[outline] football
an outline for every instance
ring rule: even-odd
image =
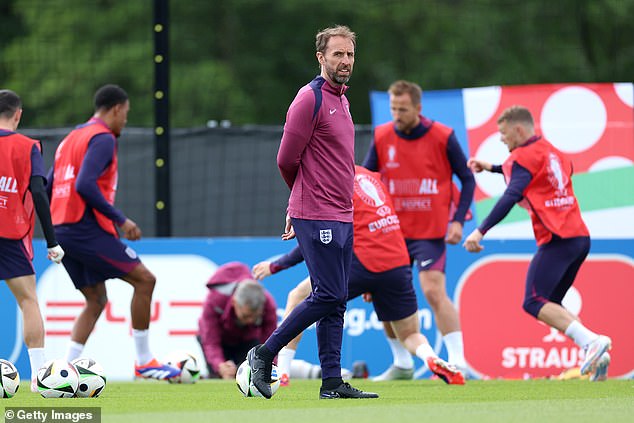
[[[262,396],[255,386],[251,382],[251,370],[246,359],[239,367],[236,373],[236,383],[239,390],[243,396],[248,397],[262,397]],[[277,366],[273,364],[272,368],[271,376],[272,382],[270,383],[272,395],[275,395],[280,385]]]
[[[37,377],[37,384],[39,392],[43,398],[67,398],[74,397],[78,388],[79,382],[79,376],[76,367],[63,359],[49,360],[38,370]]]
[[[76,367],[79,378],[78,387],[76,391],[76,396],[86,398],[98,397],[103,391],[106,385],[106,379],[104,371],[101,365],[94,360],[89,358],[82,357],[74,360],[70,363]]]
[[[180,375],[167,380],[171,383],[175,383],[192,384],[198,381],[200,377],[200,369],[197,358],[189,353],[181,351],[170,353],[166,361],[167,364],[177,368],[181,371]]]
[[[17,368],[9,361],[0,358],[0,398],[9,398],[13,397],[16,393],[19,387],[20,381],[20,377]]]

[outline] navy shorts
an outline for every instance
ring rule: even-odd
[[[350,300],[366,292],[371,292],[372,300],[375,311],[380,321],[395,321],[403,319],[417,312],[417,298],[412,283],[412,274],[410,266],[402,266],[383,272],[376,273],[368,271],[353,255],[348,288],[348,299]]]
[[[590,237],[576,237],[565,239],[557,238],[539,247],[529,266],[526,278],[525,295],[523,307],[526,312],[536,317],[543,306],[549,301],[560,305],[565,295],[573,283],[580,267],[589,253],[590,247]]]
[[[407,247],[410,256],[410,260],[416,265],[419,271],[436,270],[445,273],[446,259],[446,244],[444,238],[437,239],[405,239]]]
[[[111,278],[120,278],[128,274],[141,262],[134,250],[112,235],[106,232],[98,226],[91,230],[73,230],[68,227],[56,227],[55,231],[58,242],[64,250],[65,254],[62,262],[77,289],[92,286]]]
[[[35,273],[29,254],[26,249],[23,240],[16,240],[0,238],[0,280],[4,280],[24,276],[36,274]]]

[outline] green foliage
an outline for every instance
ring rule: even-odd
[[[99,86],[108,83],[119,84],[127,90],[131,98],[130,122],[134,124],[151,125],[152,119],[152,18],[149,0],[124,2],[103,0],[95,2],[80,0],[13,0],[15,13],[24,21],[25,31],[10,42],[2,51],[9,75],[3,82],[21,95],[24,105],[23,126],[63,126],[77,124],[87,119],[92,113],[92,95]]]
[[[355,69],[348,93],[356,123],[369,123],[368,90],[385,90],[393,80],[403,78],[418,81],[425,90],[530,83],[631,81],[634,62],[634,0],[349,0],[344,2],[337,0],[170,0],[170,96],[172,127],[200,126],[210,119],[229,119],[235,124],[281,124],[296,91],[319,72],[314,51],[314,35],[319,29],[336,24],[347,24],[358,36]],[[0,7],[2,23],[0,27],[0,83],[21,93],[25,104],[24,126],[56,126],[76,124],[90,115],[92,94],[97,87],[108,82],[121,84],[132,96],[129,125],[151,126],[153,121],[153,0],[5,0]]]

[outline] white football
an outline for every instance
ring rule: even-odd
[[[200,377],[200,367],[197,358],[193,355],[187,352],[181,351],[177,351],[170,354],[165,363],[177,368],[181,371],[180,375],[167,380],[171,383],[175,383],[192,384],[198,381]]]
[[[20,378],[19,373],[16,367],[9,360],[0,359],[0,398],[10,398],[14,396],[19,388],[20,382]]]
[[[37,377],[37,382],[39,393],[46,398],[67,398],[74,397],[78,388],[79,382],[79,375],[75,366],[63,359],[49,360],[38,370]]]
[[[77,397],[98,397],[103,391],[106,385],[106,380],[105,373],[101,365],[94,360],[89,358],[82,357],[76,359],[71,362],[75,367],[79,376],[79,382],[76,394]]]
[[[239,390],[244,397],[262,397],[262,396],[255,386],[251,382],[251,370],[246,359],[238,368],[236,375],[236,383]],[[271,376],[272,382],[270,383],[272,395],[275,395],[280,385],[277,366],[273,364],[272,368]]]

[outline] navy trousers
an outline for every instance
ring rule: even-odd
[[[266,347],[275,355],[289,342],[316,321],[316,328],[319,356],[323,379],[341,376],[341,351],[344,317],[348,292],[348,281],[353,249],[353,224],[344,222],[291,219],[297,240],[309,272],[312,288],[311,294],[293,310],[265,343]]]

